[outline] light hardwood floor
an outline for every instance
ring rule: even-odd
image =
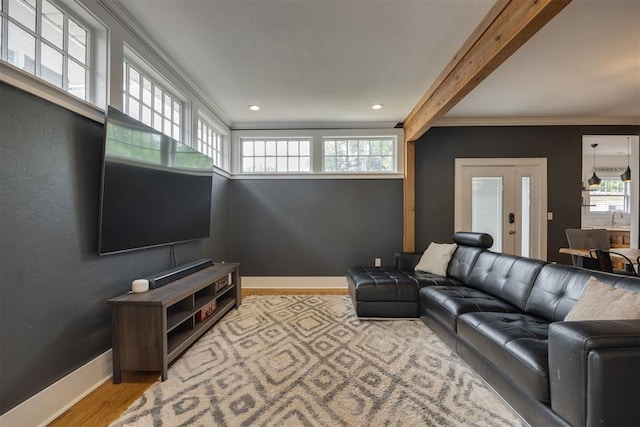
[[[113,384],[110,380],[104,383],[91,393],[66,411],[49,425],[55,427],[83,427],[87,426],[96,427],[107,426],[114,421],[159,378],[159,373],[124,373],[122,384]],[[347,295],[347,289],[243,289],[242,293],[244,297],[255,295],[295,295],[299,294],[312,295]]]

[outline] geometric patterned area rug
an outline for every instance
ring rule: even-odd
[[[417,426],[522,426],[526,425],[489,387],[419,320],[358,320],[348,296],[293,295],[289,296],[251,296],[244,299],[240,308],[229,313],[202,337],[169,368],[167,381],[154,383],[112,426]]]

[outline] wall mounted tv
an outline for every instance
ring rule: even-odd
[[[106,118],[100,204],[98,251],[101,255],[187,241],[208,237],[210,232],[211,200],[213,168],[212,159],[109,106]]]

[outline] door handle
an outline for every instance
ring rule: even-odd
[[[510,235],[512,235],[516,233],[516,231],[512,230],[511,230],[507,233]]]
[[[508,216],[508,222],[509,224],[513,224],[515,221],[515,214],[513,213],[509,213]]]

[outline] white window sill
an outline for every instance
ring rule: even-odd
[[[25,72],[14,66],[3,61],[0,61],[0,80],[10,85],[36,96],[51,102],[61,107],[85,117],[100,123],[104,123],[105,116],[104,109],[90,103],[74,96],[44,81],[37,77]]]

